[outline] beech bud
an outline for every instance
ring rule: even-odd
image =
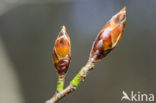
[[[69,67],[70,62],[71,58],[71,52],[70,39],[66,31],[66,30],[65,26],[63,26],[55,42],[55,43],[52,55],[53,56],[53,60],[56,70],[58,74],[58,75],[63,76],[65,75]]]
[[[95,60],[96,58],[95,62],[99,61],[98,60],[103,58],[110,52],[115,48],[121,38],[122,37],[125,26],[126,16],[126,7],[124,7],[124,8],[110,19],[101,30],[98,35],[94,43],[93,44],[92,49],[90,54],[90,58],[96,57]]]

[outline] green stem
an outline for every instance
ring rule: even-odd
[[[58,75],[57,90],[57,92],[59,92],[63,90],[64,86],[64,76],[60,76]]]
[[[95,62],[96,64],[95,59],[97,57],[91,58],[90,58],[87,63],[80,71],[73,79],[68,86],[64,89],[63,90],[64,79],[63,82],[59,76],[57,87],[57,91],[59,91],[55,93],[54,96],[47,101],[45,102],[48,103],[55,103],[65,96],[67,94],[68,94],[73,91],[76,90],[76,89],[82,81],[84,81],[85,78],[90,70],[94,68]]]
[[[88,62],[80,71],[73,79],[70,84],[71,86],[72,84],[75,90],[81,82],[84,81],[84,80],[87,75],[90,69],[91,70],[93,68],[95,63],[94,64],[92,60],[89,60]]]

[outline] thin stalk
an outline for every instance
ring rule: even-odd
[[[64,86],[64,79],[65,77],[64,76],[60,76],[58,75],[57,90],[57,92],[59,92],[63,90]]]
[[[96,57],[92,58],[90,58],[85,66],[83,67],[82,68],[79,73],[75,76],[68,86],[63,90],[61,88],[61,91],[55,93],[54,96],[47,101],[45,102],[48,103],[56,103],[57,102],[66,95],[75,90],[76,90],[76,89],[79,85],[82,81],[83,82],[89,71],[94,68],[95,63],[95,59]]]

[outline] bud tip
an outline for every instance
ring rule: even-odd
[[[63,24],[61,31],[65,33],[66,32],[66,28]]]
[[[121,10],[121,11],[126,12],[126,8],[128,7],[124,6]]]

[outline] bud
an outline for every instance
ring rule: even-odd
[[[95,62],[98,61],[98,60],[103,58],[110,52],[114,49],[121,38],[122,37],[125,25],[126,17],[126,7],[124,7],[124,8],[110,19],[101,30],[98,35],[92,47],[91,53],[90,54],[90,58],[96,57],[95,58]]]
[[[53,55],[53,60],[56,70],[58,74],[58,75],[63,76],[65,75],[69,67],[70,62],[71,58],[71,52],[70,39],[66,31],[66,30],[65,26],[63,26],[55,42],[55,44],[52,55]]]

